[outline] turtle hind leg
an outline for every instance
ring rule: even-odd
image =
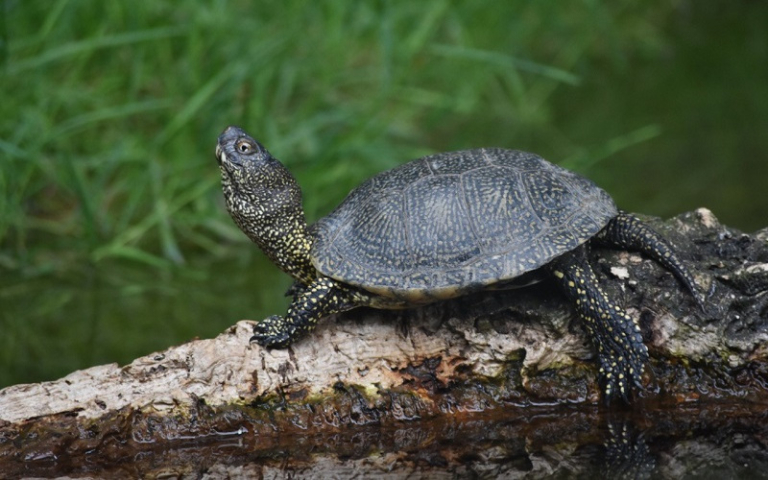
[[[319,321],[326,316],[354,308],[356,304],[354,295],[347,289],[334,280],[326,277],[316,280],[302,289],[298,289],[294,293],[294,299],[285,317],[276,315],[267,318],[254,325],[254,335],[250,338],[250,343],[256,343],[269,348],[284,348],[314,329]]]
[[[641,252],[649,256],[674,274],[692,295],[701,309],[706,312],[706,299],[704,295],[698,288],[694,280],[693,276],[677,255],[669,242],[635,216],[629,213],[620,211],[595,238],[599,243]]]
[[[647,347],[643,343],[641,331],[631,317],[620,307],[611,302],[599,285],[596,277],[586,258],[586,247],[580,247],[568,255],[564,255],[554,262],[550,269],[566,295],[576,307],[577,314],[584,323],[597,350],[600,364],[600,380],[603,386],[606,401],[612,401],[617,395],[628,401],[634,389],[642,389],[642,374],[649,359]]]

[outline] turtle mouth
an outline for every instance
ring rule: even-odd
[[[221,145],[217,144],[216,147],[216,157],[220,170],[222,174],[222,178],[226,180],[229,184],[235,184],[235,178],[233,170],[235,167],[227,155],[225,149]]]
[[[226,159],[226,155],[220,145],[216,144],[216,157],[217,161],[220,166],[223,164]]]
[[[216,145],[216,160],[219,164],[220,167],[231,164],[233,162],[230,162],[228,157],[227,156],[227,152],[220,146],[222,145]]]

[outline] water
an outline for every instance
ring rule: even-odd
[[[256,255],[250,244],[243,244],[242,258],[212,261],[204,257],[190,257],[187,264],[172,270],[157,270],[126,262],[101,262],[96,265],[86,264],[65,272],[26,272],[20,276],[0,276],[0,329],[0,388],[10,385],[57,379],[75,370],[112,362],[125,364],[140,356],[197,338],[212,338],[242,318],[259,319],[273,313],[284,311],[288,303],[283,295],[291,281],[260,255]]]
[[[28,459],[26,463],[0,462],[6,478],[72,476],[95,476],[115,478],[543,478],[768,478],[768,423],[764,409],[730,405],[704,406],[603,412],[594,407],[513,408],[477,414],[461,414],[424,421],[390,425],[350,426],[313,434],[300,431],[257,437],[236,429],[215,437],[177,439],[162,445],[152,444],[109,446],[86,455]]]

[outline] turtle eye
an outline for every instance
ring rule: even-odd
[[[248,140],[242,139],[236,143],[236,149],[237,149],[239,153],[246,154],[251,153],[254,149],[254,145],[250,142]]]

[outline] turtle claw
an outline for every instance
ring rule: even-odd
[[[629,357],[639,357],[627,359],[621,355],[617,357],[605,355],[600,355],[600,382],[603,386],[604,394],[604,398],[607,404],[612,403],[615,399],[620,398],[626,403],[629,403],[635,391],[639,391],[643,389],[642,377],[644,369],[644,361],[647,361],[647,352],[644,356],[641,351],[639,355],[632,353]]]
[[[253,330],[254,335],[250,339],[250,343],[256,343],[266,348],[287,348],[297,337],[297,329],[282,317],[278,315],[273,315],[254,325]]]
[[[625,403],[630,403],[630,392],[626,383],[621,381],[615,372],[601,372],[601,383],[603,386],[604,396],[603,398],[606,405],[612,405],[617,399],[621,399]]]

